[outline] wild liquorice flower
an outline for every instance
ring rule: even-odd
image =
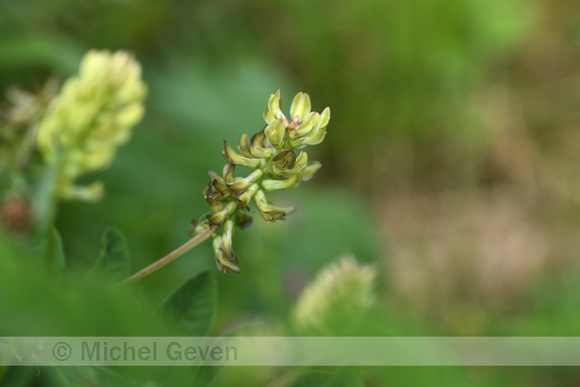
[[[131,55],[123,51],[114,52],[91,50],[82,58],[79,74],[68,79],[41,121],[37,130],[37,144],[46,162],[57,166],[57,178],[55,191],[58,197],[69,199],[94,200],[101,196],[103,188],[101,182],[96,182],[86,186],[75,185],[75,180],[81,176],[106,167],[112,162],[117,148],[128,140],[131,134],[131,130],[141,119],[144,114],[143,102],[148,90],[141,78],[141,68]]]
[[[352,255],[347,255],[325,267],[321,271],[309,285],[304,289],[297,302],[293,311],[293,318],[298,327],[306,331],[318,331],[351,317],[360,315],[374,303],[375,296],[374,292],[376,272],[372,265],[359,265]]]
[[[291,105],[289,119],[281,112],[280,90],[271,95],[263,115],[268,126],[251,137],[243,133],[237,147],[239,152],[235,151],[229,143],[225,141],[222,153],[227,162],[220,176],[213,171],[209,172],[211,180],[203,193],[212,211],[203,222],[195,222],[194,232],[200,232],[212,226],[220,227],[224,225],[223,236],[215,236],[213,243],[218,269],[227,274],[227,270],[239,272],[236,257],[231,247],[231,241],[234,223],[243,228],[251,225],[252,219],[248,214],[252,198],[261,217],[267,221],[283,220],[296,208],[275,206],[266,199],[266,192],[297,187],[303,181],[309,180],[322,165],[317,161],[309,161],[306,151],[300,151],[297,155],[295,150],[322,142],[326,133],[326,127],[330,118],[330,108],[325,108],[321,113],[311,112],[311,102],[308,94],[301,92],[296,95]],[[235,166],[243,166],[255,170],[245,177],[234,177]]]

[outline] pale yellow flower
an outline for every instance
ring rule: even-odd
[[[293,317],[298,327],[306,331],[318,330],[337,323],[336,319],[341,317],[357,315],[365,311],[373,304],[375,296],[374,291],[376,272],[372,265],[359,265],[352,255],[347,255],[323,268],[311,283],[302,291],[293,311]]]
[[[40,123],[37,132],[37,144],[47,163],[57,165],[57,174],[56,193],[59,197],[69,199],[94,200],[101,196],[103,188],[99,181],[82,187],[75,185],[75,180],[81,176],[107,167],[112,161],[118,147],[130,138],[132,128],[140,121],[144,114],[143,101],[148,90],[141,78],[141,68],[131,55],[123,51],[114,52],[92,50],[87,53],[82,60],[79,74],[68,79]]]
[[[307,145],[316,145],[323,141],[326,134],[326,127],[330,118],[330,110],[327,106],[321,113],[311,112],[311,101],[308,94],[300,92],[294,97],[290,110],[290,118],[288,118],[282,113],[280,89],[275,94],[271,94],[267,106],[264,111],[263,116],[268,125],[265,129],[264,132],[270,143],[278,149],[284,148],[288,149],[301,148]]]
[[[324,138],[330,117],[330,108],[325,108],[322,113],[311,112],[311,101],[308,94],[300,92],[295,96],[290,109],[290,119],[286,118],[281,110],[280,90],[271,95],[263,115],[268,125],[251,137],[247,134],[242,135],[237,146],[239,153],[225,140],[222,153],[227,163],[223,169],[222,177],[210,171],[211,180],[204,191],[204,195],[212,211],[203,222],[196,222],[192,233],[198,233],[206,230],[211,226],[218,228],[232,220],[241,228],[248,227],[253,219],[244,212],[250,211],[252,197],[259,214],[264,220],[273,222],[286,219],[286,216],[295,211],[295,207],[280,207],[273,204],[266,198],[266,192],[295,188],[303,181],[309,180],[322,165],[317,161],[310,161],[306,151],[301,151],[297,154],[296,149],[320,143]],[[224,232],[223,236],[215,237],[214,244],[218,269],[225,273],[229,270],[239,272],[239,268],[235,264],[235,256],[229,247],[232,234]],[[237,166],[250,168],[254,170],[245,177],[233,176]]]

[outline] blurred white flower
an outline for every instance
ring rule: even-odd
[[[316,277],[303,291],[299,298],[293,311],[294,320],[302,330],[322,329],[330,323],[334,324],[336,319],[342,316],[349,316],[359,314],[365,311],[374,303],[375,297],[374,289],[376,274],[375,268],[370,265],[359,265],[353,255],[345,255],[322,269]]]

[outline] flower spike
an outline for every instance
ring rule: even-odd
[[[271,94],[263,114],[267,126],[250,137],[244,133],[237,144],[238,153],[225,141],[222,153],[227,162],[222,171],[222,177],[210,171],[211,180],[204,191],[205,198],[213,212],[206,216],[206,220],[195,227],[195,231],[202,232],[210,227],[223,228],[221,236],[214,233],[213,245],[218,269],[224,273],[231,271],[238,272],[237,259],[232,247],[232,237],[234,224],[241,228],[249,227],[253,219],[249,214],[252,199],[261,217],[267,221],[285,220],[288,215],[295,211],[296,207],[280,207],[271,204],[266,197],[265,191],[273,191],[297,187],[303,181],[309,180],[322,165],[316,161],[309,162],[308,154],[304,151],[297,152],[296,149],[320,143],[324,139],[328,122],[330,118],[330,109],[326,108],[320,113],[312,111],[311,101],[308,94],[301,92],[294,97],[290,109],[290,118],[286,118],[281,109],[282,103],[279,89],[275,94]],[[236,166],[248,167],[254,170],[245,177],[234,177]]]

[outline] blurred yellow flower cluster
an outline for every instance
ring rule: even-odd
[[[81,176],[106,167],[112,162],[118,146],[128,141],[133,127],[140,121],[144,114],[144,99],[147,93],[147,88],[141,77],[141,67],[128,52],[121,51],[115,52],[91,50],[82,59],[79,74],[68,79],[41,121],[37,130],[37,144],[46,162],[57,166],[56,193],[58,197],[66,199],[95,200],[101,197],[103,189],[101,181],[85,186],[75,185],[75,180]]]
[[[228,270],[239,272],[236,257],[231,247],[231,236],[234,222],[242,228],[251,224],[252,219],[243,211],[248,211],[252,197],[260,216],[267,221],[283,220],[289,214],[294,211],[295,207],[281,207],[273,205],[267,200],[265,192],[293,188],[298,186],[300,182],[309,180],[322,165],[317,161],[309,161],[307,153],[301,150],[297,156],[295,149],[320,143],[324,139],[330,116],[330,108],[325,108],[321,113],[311,112],[311,103],[308,94],[301,92],[294,97],[290,110],[290,118],[286,118],[281,110],[280,90],[271,95],[263,115],[267,125],[264,129],[251,137],[246,134],[242,135],[238,145],[239,154],[225,141],[222,153],[227,162],[223,169],[222,176],[210,171],[211,180],[204,192],[206,199],[212,210],[204,222],[196,225],[195,232],[200,232],[211,226],[220,227],[226,225],[223,235],[213,240],[218,269],[226,274]],[[237,165],[255,169],[246,177],[234,177],[234,171]]]
[[[376,269],[370,265],[359,265],[353,256],[347,255],[323,268],[313,281],[304,289],[297,302],[293,314],[294,320],[299,328],[305,331],[316,331],[335,324],[346,318],[359,315],[374,304],[375,294],[375,285]]]

